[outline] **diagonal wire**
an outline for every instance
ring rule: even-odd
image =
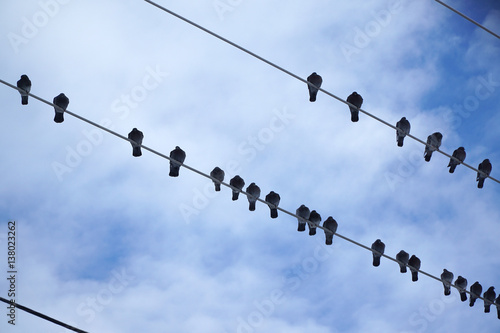
[[[356,106],[329,92],[308,82],[308,81],[276,64],[229,40],[194,22],[176,13],[149,0],[143,0],[148,3],[182,20],[211,35],[250,55],[267,64],[307,84],[315,87],[320,91],[337,100],[349,106],[356,108]],[[439,149],[408,133],[407,136],[426,146],[432,146],[438,152],[462,164],[470,169],[487,177],[500,184],[500,180],[497,179],[485,174],[472,166],[457,159],[451,155]],[[397,130],[396,126],[360,108],[359,111],[393,129]]]
[[[249,197],[253,197],[252,195],[229,184],[223,181],[220,181],[209,175],[195,168],[182,163],[180,163],[166,155],[142,144],[138,144],[134,141],[116,132],[87,119],[67,110],[65,112],[79,119],[103,130],[120,138],[144,149],[163,158],[180,165],[185,168],[213,181],[221,184],[229,188],[234,191],[239,192]],[[336,232],[334,233],[330,230],[320,225],[317,225],[293,213],[278,206],[273,205],[264,200],[257,198],[256,200],[260,202],[276,209],[288,215],[306,223],[311,227],[315,227],[323,230],[327,233],[331,233],[336,236],[373,253],[381,254],[381,256],[400,264],[410,267],[408,264],[401,262],[394,258],[388,255],[379,253],[371,248],[352,239]],[[31,93],[28,93],[28,95],[46,104],[62,110],[60,107],[50,102]],[[433,279],[444,283],[440,278],[424,271],[420,269],[415,269],[420,273]],[[0,82],[16,90],[21,91],[22,90],[11,84],[1,79]],[[451,286],[459,290],[461,290],[452,284]],[[485,300],[479,295],[479,299]],[[471,294],[466,289],[465,292]]]

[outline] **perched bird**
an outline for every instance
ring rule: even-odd
[[[253,182],[247,187],[246,191],[248,194],[247,199],[248,197],[249,205],[249,210],[251,211],[255,211],[256,207],[256,202],[259,197],[260,197],[261,193],[261,191],[259,187]]]
[[[455,285],[459,291],[461,297],[461,301],[463,302],[467,300],[466,287],[467,289],[467,279],[463,278],[462,276],[458,276],[458,277],[454,284],[456,284]]]
[[[361,108],[363,101],[363,99],[361,95],[360,95],[355,91],[350,95],[348,96],[346,101],[354,105],[356,107],[349,105],[350,110],[351,114],[351,121],[356,123],[359,119],[359,108]]]
[[[401,250],[396,256],[396,258],[399,262],[400,268],[400,272],[402,273],[406,273],[407,271],[407,266],[409,259],[409,254],[403,250]]]
[[[232,200],[234,201],[238,199],[240,191],[242,190],[245,184],[244,180],[238,175],[235,175],[230,181],[230,185],[238,190],[232,189]]]
[[[470,302],[469,304],[471,308],[475,303],[476,299],[481,296],[482,291],[482,287],[479,283],[477,280],[470,288]]]
[[[322,83],[322,77],[315,72],[313,72],[307,79],[308,83],[308,87],[310,99],[310,102],[315,102],[318,91],[318,88],[320,88]]]
[[[278,216],[278,212],[277,208],[279,204],[280,200],[280,198],[279,194],[278,194],[273,191],[270,192],[270,193],[266,195],[265,200],[267,202],[270,209],[270,214],[271,218],[277,218]]]
[[[132,128],[134,129],[128,134],[128,139],[134,141],[131,144],[133,148],[133,155],[134,157],[138,157],[142,155],[141,148],[140,144],[141,146],[144,137],[143,133],[136,128]]]
[[[424,158],[425,156],[425,161],[429,162],[431,158],[433,152],[437,150],[440,146],[442,141],[443,136],[440,132],[436,132],[430,135],[429,135],[427,139],[427,143],[425,149]]]
[[[497,308],[497,316],[499,320],[500,318],[500,294],[499,294],[495,301],[495,304]]]
[[[485,307],[484,311],[485,313],[489,313],[490,311],[490,307],[495,301],[496,294],[494,290],[494,286],[492,286],[488,288],[488,290],[483,294],[484,302],[484,307]]]
[[[32,83],[31,82],[27,75],[22,74],[20,80],[17,81],[17,87],[20,89],[19,92],[21,94],[22,100],[22,105],[27,105],[28,103],[28,97],[29,97],[28,93],[30,92]]]
[[[380,261],[381,257],[385,250],[385,244],[379,239],[377,239],[372,245],[371,247],[373,256],[373,266],[377,267],[378,266],[380,265]]]
[[[444,269],[442,274],[441,275],[441,279],[443,283],[444,289],[444,294],[445,296],[449,296],[451,294],[451,290],[450,287],[452,283],[453,279],[454,276],[452,272],[451,272],[446,269]]]
[[[314,210],[310,212],[310,214],[308,226],[309,228],[309,235],[311,236],[316,234],[316,230],[318,225],[320,225],[321,219],[321,217],[319,213]]]
[[[215,188],[215,191],[220,191],[221,189],[221,183],[224,179],[225,175],[225,173],[221,168],[217,167],[216,167],[211,171],[210,176],[215,179],[213,179],[214,184]]]
[[[310,216],[310,211],[308,207],[302,204],[296,211],[296,215],[302,218],[303,220],[300,220],[302,219],[298,219],[298,231],[301,232],[305,231],[305,227],[307,222],[305,220],[308,220],[309,220]]]
[[[396,127],[399,129],[397,130],[396,131],[397,145],[402,148],[405,136],[410,133],[410,128],[411,130],[410,122],[405,118],[407,117],[402,117],[401,120],[396,123]]]
[[[464,161],[466,157],[466,153],[464,147],[459,147],[453,152],[452,157],[454,157],[455,158],[450,158],[450,161],[448,165],[449,169],[449,173],[454,173],[456,167]]]
[[[330,215],[323,223],[323,227],[331,231],[331,233],[325,230],[325,239],[326,237],[325,244],[328,245],[332,245],[333,239],[333,237],[337,230],[338,226],[338,224],[335,219],[333,219]]]
[[[479,172],[477,174],[478,188],[483,188],[485,179],[489,176],[492,170],[492,166],[488,158],[484,160],[479,164],[478,168]]]
[[[179,175],[179,171],[182,163],[184,163],[186,157],[186,153],[178,146],[176,146],[175,149],[170,152],[170,169],[169,176],[174,177],[178,177]]]
[[[408,263],[410,270],[412,274],[412,281],[414,282],[418,281],[418,270],[419,270],[421,266],[421,262],[419,258],[414,255],[412,255],[409,260]]]
[[[68,97],[66,97],[64,93],[61,93],[53,99],[53,104],[54,104],[59,107],[54,107],[55,111],[55,115],[54,120],[57,123],[62,123],[64,120],[64,113],[69,105],[69,101]]]

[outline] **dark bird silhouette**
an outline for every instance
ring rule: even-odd
[[[232,189],[232,200],[234,201],[238,199],[240,191],[242,190],[245,184],[244,180],[238,175],[235,175],[230,181],[230,185],[238,190]]]
[[[338,224],[334,218],[330,216],[323,222],[323,227],[329,230],[331,232],[329,232],[325,230],[325,244],[328,245],[332,245],[333,239],[333,237],[336,232],[338,227]]]
[[[215,179],[212,179],[215,187],[215,191],[220,191],[221,189],[221,183],[224,179],[225,175],[225,173],[221,168],[217,167],[216,167],[211,171],[210,176]]]
[[[421,262],[419,258],[414,255],[412,255],[409,260],[408,263],[410,270],[412,274],[412,281],[414,282],[418,281],[418,270],[419,270],[421,266]]]
[[[464,161],[466,157],[466,153],[464,147],[459,147],[453,152],[452,157],[454,157],[455,158],[450,158],[450,161],[448,165],[449,169],[449,173],[454,173],[456,167]],[[458,161],[456,160],[457,158],[458,160]]]
[[[407,266],[409,259],[409,254],[403,250],[402,250],[396,255],[396,259],[399,261],[400,271],[402,273],[406,273],[407,271]]]
[[[309,228],[309,235],[311,236],[316,234],[317,225],[318,226],[319,226],[321,222],[321,217],[319,213],[314,210],[310,212],[310,214],[308,226]]]
[[[477,280],[470,288],[470,302],[469,304],[471,308],[475,303],[476,299],[481,296],[482,291],[482,287],[479,283]]]
[[[316,100],[317,94],[322,84],[322,77],[315,72],[313,72],[307,79],[308,83],[308,87],[310,99],[309,98],[310,102],[315,102]]]
[[[495,304],[497,308],[497,316],[499,320],[500,318],[500,294],[499,294],[496,299],[495,302]]]
[[[400,147],[404,146],[403,145],[404,139],[406,135],[410,133],[411,126],[409,121],[405,118],[407,117],[402,117],[401,120],[396,123],[396,127],[399,129],[396,131],[397,145]]]
[[[28,97],[29,97],[28,93],[30,92],[32,83],[31,82],[27,75],[23,74],[17,82],[17,87],[20,89],[19,92],[21,96],[22,100],[22,105],[27,105],[28,103]]]
[[[54,120],[57,123],[62,123],[64,120],[64,113],[66,110],[69,104],[69,100],[67,96],[63,93],[61,93],[53,99],[53,104],[54,104],[58,107],[54,107],[55,111],[55,115]]]
[[[184,162],[186,157],[186,153],[178,146],[176,146],[175,149],[170,152],[170,169],[169,176],[174,177],[178,177],[179,175],[179,171],[181,166]]]
[[[453,277],[454,277],[453,273],[449,271],[446,269],[444,269],[442,275],[441,273],[441,278],[444,288],[444,294],[445,296],[449,296],[451,293],[451,289],[450,287],[453,281]]]
[[[443,136],[440,132],[436,132],[428,136],[424,155],[425,161],[429,162],[432,156],[432,153],[437,150],[440,146],[442,141]]]
[[[359,110],[361,107],[363,103],[363,99],[361,95],[360,95],[355,91],[350,95],[348,96],[346,101],[354,105],[356,107],[349,105],[350,110],[351,114],[351,121],[356,123],[359,119]]]
[[[143,133],[136,128],[132,128],[134,129],[128,134],[128,139],[134,141],[131,144],[133,149],[132,153],[134,157],[138,157],[142,155],[141,148],[140,144],[141,146],[144,137]]]
[[[479,164],[478,168],[479,172],[478,171],[476,181],[478,181],[478,188],[483,188],[485,179],[489,176],[492,170],[492,165],[489,160],[490,159],[485,159],[484,161]]]
[[[259,187],[253,182],[247,187],[246,191],[248,194],[247,199],[248,197],[249,205],[249,210],[251,211],[255,211],[256,207],[256,202],[259,197],[260,197],[261,193],[261,191]]]
[[[280,198],[279,194],[278,194],[273,191],[270,192],[270,193],[266,195],[265,200],[267,202],[270,209],[270,217],[273,218],[277,218],[278,216],[278,212],[277,208],[279,204],[280,200]]]
[[[467,300],[467,295],[466,291],[467,285],[467,279],[463,278],[462,276],[458,276],[457,280],[454,283],[458,290],[461,298],[461,301],[464,302]]]
[[[484,302],[484,311],[485,313],[489,313],[490,312],[490,308],[493,303],[495,303],[495,299],[496,295],[494,288],[494,286],[492,286],[488,288],[488,290],[483,294]]]
[[[378,267],[380,264],[381,257],[385,250],[385,244],[379,239],[377,239],[371,246],[373,257],[373,266]]]
[[[302,204],[296,211],[296,215],[300,217],[305,220],[309,220],[310,216],[310,211],[308,207]],[[298,231],[301,232],[305,231],[305,227],[307,222],[300,219],[298,219]]]

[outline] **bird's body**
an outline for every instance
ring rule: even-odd
[[[325,230],[325,244],[328,245],[332,245],[333,239],[333,237],[336,232],[338,227],[338,224],[334,218],[330,216],[323,222],[323,227],[329,230],[331,232],[329,232]]]
[[[273,218],[277,218],[278,216],[278,212],[277,208],[279,204],[280,200],[280,196],[276,192],[272,191],[270,193],[266,195],[265,200],[267,202],[270,209],[270,217]]]
[[[240,191],[242,190],[245,184],[244,180],[238,175],[235,175],[230,181],[230,185],[238,190],[232,189],[232,200],[234,201],[238,199]]]
[[[466,153],[464,147],[459,147],[453,152],[452,157],[454,157],[455,158],[450,158],[450,161],[448,165],[449,169],[449,173],[454,173],[456,167],[464,161],[466,157]]]
[[[67,96],[63,93],[62,93],[55,97],[54,96],[53,103],[58,107],[54,107],[55,111],[55,115],[54,120],[57,123],[62,123],[64,120],[64,113],[66,110],[69,104],[69,100]]]
[[[136,128],[132,128],[134,129],[128,134],[128,139],[134,141],[131,144],[133,149],[133,153],[132,151],[134,157],[138,157],[142,155],[141,148],[142,142],[144,137],[143,133]]]
[[[225,175],[225,173],[221,168],[217,167],[216,167],[211,171],[210,176],[215,179],[213,179],[214,187],[215,187],[215,191],[220,191],[221,189],[221,183],[224,179]]]
[[[408,263],[410,270],[412,274],[412,281],[414,282],[418,281],[418,270],[419,270],[421,266],[421,262],[419,258],[414,255],[412,255],[409,260]]]
[[[310,216],[310,211],[308,207],[302,204],[296,211],[296,215],[300,217],[304,220],[298,219],[298,231],[301,232],[305,231],[305,227],[307,223],[305,220],[309,220]]]
[[[32,84],[28,76],[23,74],[17,82],[17,87],[20,89],[19,92],[21,96],[22,100],[22,105],[27,105],[28,103],[28,97],[29,97],[28,93],[30,92]]]
[[[314,210],[310,212],[310,214],[308,226],[309,228],[309,235],[312,236],[316,234],[317,225],[318,226],[319,226],[321,222],[321,217],[319,213]]]
[[[313,72],[307,79],[308,83],[308,87],[310,99],[309,98],[310,102],[315,102],[316,100],[317,95],[318,91],[318,88],[320,88],[322,84],[322,77],[315,72]]]
[[[476,299],[481,296],[482,291],[482,287],[477,280],[470,288],[470,301],[469,306],[472,307],[475,303]]]
[[[360,95],[355,91],[350,95],[348,96],[346,101],[354,105],[356,107],[349,105],[349,107],[351,114],[351,122],[355,122],[359,121],[359,110],[361,107],[363,103],[363,99],[361,95]]]
[[[485,179],[489,176],[492,170],[492,165],[488,158],[484,160],[479,164],[478,168],[479,172],[478,171],[476,181],[478,181],[478,188],[483,188]]]
[[[409,121],[405,118],[407,117],[403,117],[396,123],[396,128],[397,126],[398,130],[396,130],[396,134],[397,144],[400,147],[404,146],[403,145],[404,139],[406,135],[410,133],[411,126]]]
[[[380,264],[381,257],[385,250],[385,244],[379,239],[377,239],[371,246],[373,257],[373,266],[378,267]]]
[[[409,259],[409,254],[403,250],[402,250],[396,255],[396,259],[399,261],[400,271],[402,273],[406,273],[407,271],[407,266]]]
[[[178,146],[176,146],[175,149],[170,152],[170,169],[169,176],[174,177],[178,177],[179,175],[179,171],[181,166],[184,162],[186,157],[186,153]]]
[[[453,279],[454,276],[452,272],[451,272],[446,269],[444,269],[442,275],[441,273],[441,278],[444,288],[444,294],[445,296],[449,296],[451,293],[451,289],[450,287],[452,283]]]
[[[492,286],[488,288],[488,290],[483,294],[484,302],[484,311],[485,313],[489,313],[490,312],[490,308],[493,303],[495,303],[495,300],[496,294],[493,286]]]
[[[458,276],[458,277],[454,283],[458,290],[461,297],[461,301],[463,302],[467,300],[467,295],[466,291],[467,285],[467,279],[463,278],[462,276]]]
[[[249,210],[251,211],[255,211],[256,207],[256,202],[258,198],[259,198],[261,194],[261,190],[260,189],[256,184],[252,182],[247,188],[246,191],[248,194],[247,199],[248,197],[249,205]]]
[[[432,156],[432,153],[437,150],[440,146],[442,141],[443,136],[440,132],[436,132],[428,136],[424,155],[425,161],[429,162]]]
[[[497,308],[497,316],[499,320],[500,318],[500,292],[495,301],[495,304]]]

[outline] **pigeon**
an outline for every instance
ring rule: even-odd
[[[419,270],[421,266],[421,262],[419,258],[414,255],[412,255],[409,260],[408,263],[410,270],[412,274],[412,281],[414,282],[418,281],[418,270]]]
[[[446,269],[444,269],[442,274],[441,275],[441,279],[443,283],[444,289],[444,294],[445,296],[449,296],[451,294],[451,290],[450,287],[452,283],[453,279],[454,276],[452,272],[451,272]]]
[[[489,313],[490,311],[490,307],[495,301],[496,294],[494,288],[494,286],[492,286],[488,288],[488,290],[483,294],[484,302],[484,307],[485,307],[484,311],[485,313]]]
[[[479,164],[478,168],[479,172],[478,171],[476,181],[478,181],[478,188],[483,188],[485,179],[490,175],[492,168],[492,166],[488,158],[484,160]]]
[[[476,299],[481,296],[482,291],[482,287],[477,280],[470,288],[470,301],[469,306],[472,307],[475,303]]]
[[[400,268],[400,272],[402,273],[406,273],[407,271],[407,266],[409,259],[409,254],[403,250],[401,250],[396,256],[396,260],[400,261],[399,262]]]
[[[27,105],[28,103],[28,97],[29,97],[28,93],[30,92],[32,83],[31,82],[27,75],[21,75],[21,79],[17,81],[17,87],[20,89],[19,92],[21,94],[22,100],[22,105]]]
[[[440,146],[442,141],[442,135],[440,132],[436,132],[430,135],[429,135],[427,139],[427,143],[425,149],[424,158],[425,156],[425,161],[429,162],[431,158],[433,152],[437,150]]]
[[[302,204],[296,211],[296,215],[302,218],[304,220],[300,220],[302,219],[298,219],[298,231],[301,232],[305,231],[305,227],[307,222],[305,220],[308,220],[309,220],[310,216],[310,212],[309,208]]]
[[[176,146],[175,149],[170,152],[170,169],[169,176],[174,177],[178,177],[179,175],[179,170],[181,166],[182,163],[184,163],[186,157],[186,153],[178,146]]]
[[[308,226],[309,228],[309,235],[312,236],[316,234],[316,230],[318,225],[320,225],[321,219],[321,215],[314,210],[310,212],[310,214]]]
[[[496,304],[495,304],[497,308],[497,316],[499,320],[500,318],[500,294],[499,294],[495,301]]]
[[[380,261],[381,257],[385,250],[385,244],[379,239],[377,239],[372,245],[371,247],[373,256],[373,266],[377,267],[380,265]]]
[[[277,208],[279,204],[280,200],[280,198],[279,194],[278,194],[273,191],[271,191],[267,196],[266,194],[265,201],[267,202],[270,209],[270,214],[271,218],[277,218],[278,216],[278,212]]]
[[[407,117],[402,117],[401,120],[396,123],[396,128],[397,126],[398,130],[396,130],[397,143],[398,147],[403,147],[403,142],[406,135],[410,133],[410,131],[411,127],[409,121],[405,118]]]
[[[216,167],[211,171],[210,176],[215,179],[213,179],[214,185],[215,187],[215,191],[220,191],[221,189],[221,183],[224,179],[225,173],[221,168],[217,167]]]
[[[237,189],[232,189],[232,200],[234,201],[238,200],[239,194],[240,192],[243,188],[245,184],[244,180],[238,175],[235,175],[230,181],[230,185]]]
[[[133,148],[133,152],[132,152],[134,157],[138,157],[142,155],[141,148],[140,144],[141,146],[144,137],[143,133],[136,128],[132,128],[134,129],[128,134],[128,139],[134,141],[131,144]]]
[[[309,98],[310,102],[315,102],[318,91],[318,88],[320,88],[322,83],[322,77],[315,72],[313,72],[307,79],[308,83],[308,87],[310,99]]]
[[[331,232],[329,232],[325,230],[325,238],[326,236],[325,244],[328,245],[332,245],[333,239],[333,237],[337,230],[338,226],[338,224],[335,219],[333,219],[330,215],[323,223],[323,227],[329,230]]]
[[[348,102],[354,105],[356,107],[349,105],[350,110],[351,114],[351,121],[356,123],[359,119],[359,108],[361,108],[363,101],[363,99],[355,90],[352,94],[347,97],[347,102]]]
[[[54,104],[58,107],[54,107],[55,111],[55,115],[54,120],[57,123],[62,123],[64,120],[64,112],[67,108],[69,104],[69,100],[68,97],[66,97],[64,93],[61,93],[53,99],[53,104]]]
[[[467,285],[467,279],[463,278],[462,276],[458,276],[458,277],[454,284],[456,284],[455,285],[459,291],[461,297],[461,301],[463,302],[467,300],[467,295],[465,289],[466,291]]]
[[[455,158],[450,158],[450,161],[448,165],[449,169],[449,173],[454,173],[456,167],[464,161],[466,157],[466,153],[464,147],[459,147],[453,152],[452,157],[454,157]]]
[[[260,197],[261,191],[259,187],[254,183],[253,182],[247,187],[246,191],[248,194],[247,199],[248,197],[249,205],[249,210],[251,211],[255,211],[256,207],[256,202],[259,197]]]

